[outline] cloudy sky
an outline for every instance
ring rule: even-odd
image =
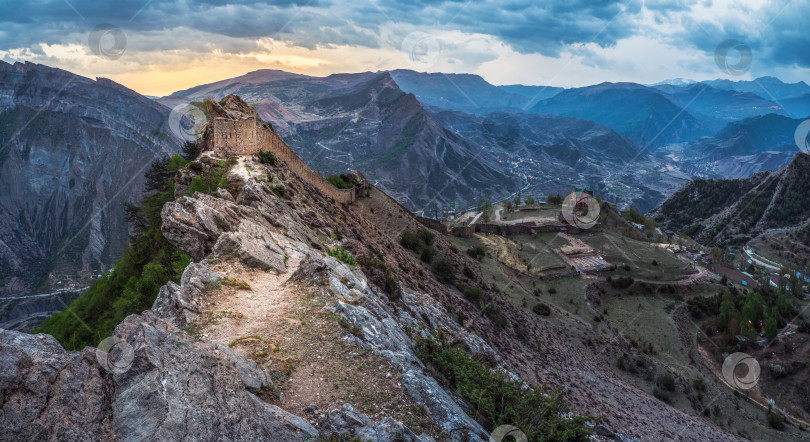
[[[699,80],[718,78],[750,79],[770,74],[791,82],[810,79],[810,0],[732,1],[494,0],[490,1],[286,0],[267,2],[213,0],[162,1],[158,0],[42,0],[0,3],[0,58],[6,61],[32,61],[66,69],[86,76],[111,78],[147,95],[163,95],[191,86],[237,76],[256,69],[272,68],[312,75],[405,68],[431,72],[476,73],[495,84],[527,84],[572,87],[614,80],[650,83],[677,77]],[[737,41],[720,64],[715,56],[718,46],[729,40]]]

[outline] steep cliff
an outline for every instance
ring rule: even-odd
[[[0,296],[19,295],[38,289],[57,288],[104,271],[119,257],[127,239],[127,225],[124,218],[123,204],[139,195],[144,170],[156,156],[179,151],[179,141],[171,135],[167,125],[169,109],[109,80],[101,79],[93,80],[42,65],[0,62],[0,188],[0,291]]]

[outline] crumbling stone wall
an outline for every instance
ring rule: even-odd
[[[313,170],[273,131],[266,128],[253,118],[248,118],[237,120],[222,118],[215,118],[212,122],[212,131],[213,141],[210,148],[216,156],[229,157],[256,154],[261,151],[269,151],[282,161],[295,173],[319,190],[320,192],[338,202],[350,204],[356,200],[357,194],[356,188],[346,189],[338,189],[330,183],[319,173]]]

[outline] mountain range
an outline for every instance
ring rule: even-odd
[[[770,77],[747,82],[671,82],[650,86],[627,83],[607,83],[572,89],[523,85],[495,86],[475,75],[422,73],[406,70],[344,74],[316,77],[275,70],[261,70],[151,100],[107,79],[92,80],[42,65],[3,63],[0,67],[0,136],[3,140],[1,181],[9,191],[0,196],[0,229],[4,230],[0,264],[1,293],[17,294],[43,290],[106,270],[127,242],[127,229],[121,207],[139,196],[142,171],[155,156],[178,151],[181,140],[168,127],[169,112],[179,104],[236,94],[249,103],[313,168],[327,175],[357,170],[411,210],[432,216],[446,209],[462,210],[486,200],[498,201],[518,193],[540,197],[569,191],[571,187],[591,186],[607,200],[646,211],[654,208],[692,178],[739,178],[784,167],[798,150],[791,140],[801,118],[773,101],[803,107],[808,95],[805,83],[786,84]]]
[[[727,180],[693,180],[669,198],[653,212],[654,217],[666,228],[683,232],[693,237],[702,244],[724,246],[740,246],[757,236],[788,232],[795,235],[804,230],[810,221],[810,195],[806,190],[810,182],[810,154],[798,153],[788,165],[775,172],[762,172],[745,179]]]

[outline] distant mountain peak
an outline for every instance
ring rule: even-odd
[[[649,85],[650,86],[670,85],[677,86],[686,86],[691,85],[697,83],[696,81],[689,79],[684,79],[679,77],[677,78],[665,80]]]

